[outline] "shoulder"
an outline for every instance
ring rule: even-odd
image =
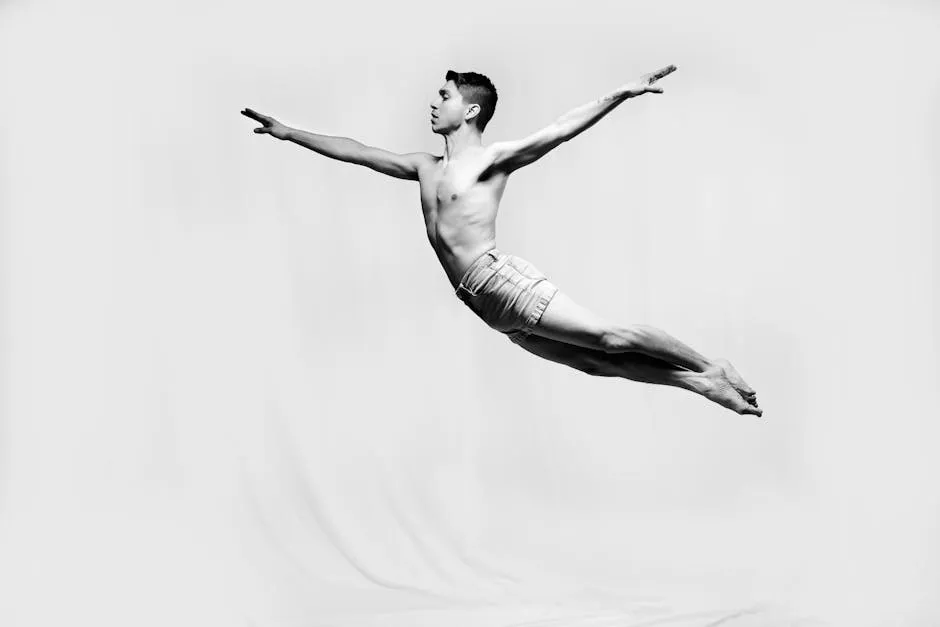
[[[512,142],[504,141],[494,141],[484,147],[482,157],[488,172],[501,172],[509,175],[512,170],[504,167],[505,155],[511,151],[512,147]]]
[[[437,163],[442,157],[425,152],[415,152],[413,153],[409,153],[406,155],[420,165],[432,165]]]
[[[441,157],[425,152],[415,152],[402,155],[409,160],[412,166],[417,172],[425,169],[434,167],[440,161]]]
[[[513,154],[518,151],[518,140],[514,141],[508,140],[506,141],[495,141],[485,146],[484,153],[486,159],[493,165],[499,165],[506,160],[508,156]]]

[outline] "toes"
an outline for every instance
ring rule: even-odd
[[[762,415],[762,410],[757,405],[756,401],[749,400],[748,398],[739,395],[737,399],[734,403],[733,409],[738,413],[742,415],[747,414],[757,415],[758,417]]]
[[[744,380],[737,371],[733,371],[733,375],[735,378],[738,384],[745,393],[752,396],[756,394],[756,391],[748,384]]]
[[[756,394],[748,395],[742,392],[725,377],[720,377],[713,381],[710,393],[706,394],[707,398],[741,415],[749,414],[760,417],[763,412],[757,405]]]
[[[737,379],[733,379],[733,384],[735,388],[742,397],[748,400],[752,400],[756,398],[756,392],[748,386],[743,380]]]
[[[748,414],[757,416],[758,417],[762,416],[762,410],[756,406],[748,405],[739,411],[740,414],[744,415]]]

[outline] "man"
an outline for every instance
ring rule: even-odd
[[[572,301],[528,261],[495,248],[495,222],[499,203],[510,174],[584,131],[628,98],[664,91],[654,83],[677,69],[672,65],[622,86],[599,99],[572,110],[548,126],[520,140],[482,144],[482,134],[495,109],[498,94],[489,78],[474,72],[447,71],[444,84],[430,105],[431,131],[444,137],[445,145],[442,157],[422,152],[397,154],[347,138],[322,135],[287,127],[271,117],[246,109],[240,113],[263,124],[253,132],[290,141],[334,159],[365,166],[393,177],[419,182],[423,215],[429,240],[456,294],[479,318],[531,353],[596,376],[614,376],[655,384],[670,385],[693,391],[740,414],[762,415],[754,392],[726,359],[709,360],[659,329],[647,325],[611,323]]]

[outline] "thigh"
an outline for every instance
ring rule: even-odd
[[[604,352],[604,338],[612,331],[612,326],[609,322],[577,303],[559,290],[547,305],[537,324],[532,328],[532,333],[550,339]]]

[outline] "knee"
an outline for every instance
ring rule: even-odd
[[[578,365],[578,369],[587,374],[593,376],[607,376],[609,369],[606,363],[600,359],[588,356],[584,356]]]
[[[607,373],[607,368],[599,361],[595,359],[584,358],[579,365],[578,370],[593,377],[598,377]]]
[[[635,339],[635,333],[628,327],[615,325],[609,328],[602,333],[600,339],[600,346],[603,351],[609,353],[618,353],[632,351],[636,344]]]

